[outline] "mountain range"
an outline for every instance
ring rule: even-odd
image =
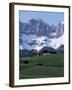
[[[20,21],[19,22],[19,47],[20,51],[25,50],[29,51],[34,50],[36,50],[38,52],[42,51],[42,49],[53,50],[51,51],[59,52],[63,53],[64,51],[64,23],[63,21],[59,21],[56,25],[52,24],[54,25],[50,25],[42,20],[43,19],[33,19],[29,20],[30,21],[24,23]]]

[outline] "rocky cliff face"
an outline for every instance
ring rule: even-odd
[[[45,48],[43,47],[48,47],[48,49],[51,48],[56,51],[59,50],[57,51],[62,51],[63,53],[64,49],[64,23],[63,22],[59,22],[57,25],[53,25],[51,26],[47,24],[47,23],[40,19],[36,20],[34,19],[29,20],[27,23],[25,23],[19,22],[19,46],[20,50],[28,50],[28,51],[32,50],[36,50],[37,52],[41,51],[41,49]]]

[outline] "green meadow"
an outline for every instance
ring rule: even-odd
[[[47,55],[39,55],[41,56],[38,55],[26,57],[20,57],[19,68],[19,79],[24,79],[39,78],[43,78],[58,77],[63,77],[64,75],[64,55],[62,54],[51,54]]]

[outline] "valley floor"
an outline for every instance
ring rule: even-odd
[[[63,77],[64,75],[64,55],[62,54],[50,54],[48,55],[42,55],[38,56],[26,57],[20,57],[19,73],[19,79],[25,79],[38,78],[42,78],[57,77]]]

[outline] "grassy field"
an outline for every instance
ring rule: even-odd
[[[28,79],[31,78],[29,79],[34,78],[44,78],[48,77],[46,78],[51,77],[63,77],[64,75],[64,55],[62,54],[51,54],[49,55],[43,55],[39,56],[25,57],[20,57],[20,61],[19,74],[19,78],[22,79]]]

